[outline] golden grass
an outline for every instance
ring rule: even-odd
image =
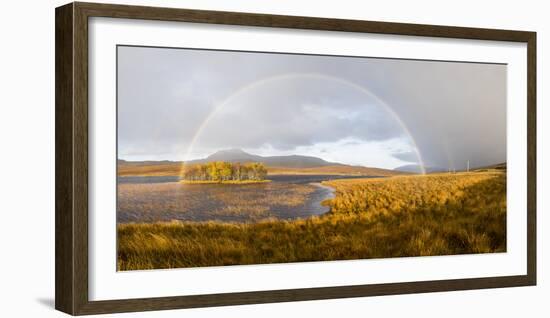
[[[411,174],[409,173],[377,168],[372,168],[359,166],[339,165],[331,165],[329,166],[325,166],[309,168],[300,168],[278,167],[267,167],[268,171],[268,175],[288,175],[286,174],[295,175],[343,175],[366,176],[383,176],[406,175]]]
[[[439,174],[420,176],[404,176],[381,179],[360,179],[331,181],[323,183],[337,188],[337,196],[324,202],[331,207],[331,212],[323,216],[291,221],[268,220],[257,223],[235,224],[216,222],[177,222],[129,224],[118,224],[118,270],[125,270],[251,264],[276,263],[433,255],[500,252],[506,251],[506,175],[502,172],[479,172],[475,173]]]
[[[374,176],[383,176],[406,175],[410,173],[383,169],[343,165],[332,165],[327,166],[308,168],[271,167],[267,166],[268,175],[283,175],[287,174],[296,175],[351,175]],[[118,163],[118,176],[180,176],[181,172],[182,164],[175,162],[160,164],[144,164]]]
[[[165,164],[118,164],[118,176],[179,176],[181,172],[181,163],[169,163]]]

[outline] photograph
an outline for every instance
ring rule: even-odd
[[[117,120],[116,180],[117,271],[147,270],[217,266],[356,260],[491,253],[506,253],[507,246],[507,64],[492,63],[275,52],[217,50],[213,49],[116,45],[116,112]]]

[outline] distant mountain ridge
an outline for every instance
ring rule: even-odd
[[[414,173],[421,173],[421,169],[420,165],[412,164],[402,166],[392,169],[395,171]],[[506,162],[491,165],[476,167],[470,167],[470,171],[489,169],[506,170]],[[442,172],[446,172],[450,171],[449,168],[435,167],[425,167],[425,172],[427,173]],[[455,172],[462,171],[466,171],[466,169],[456,169]]]
[[[179,161],[126,161],[122,159],[118,159],[118,176],[176,176],[180,174],[182,164],[202,164],[215,161],[238,162],[242,163],[255,162],[263,163],[268,168],[268,174],[319,174],[342,175],[377,176],[389,176],[409,173],[379,168],[349,165],[327,161],[318,157],[298,155],[276,156],[263,156],[251,154],[239,149],[228,149],[215,152],[204,159],[198,159],[185,162]]]
[[[204,163],[215,161],[238,162],[259,162],[264,164],[267,166],[272,166],[294,168],[310,168],[327,166],[342,165],[338,163],[329,162],[320,158],[309,156],[298,155],[276,156],[261,156],[248,153],[240,149],[228,149],[215,152],[215,153],[203,159],[194,160],[186,162],[187,164]]]

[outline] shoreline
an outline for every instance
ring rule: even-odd
[[[202,181],[195,181],[183,180],[177,181],[181,184],[229,184],[234,185],[251,184],[255,184],[268,183],[273,181],[269,180],[265,179],[267,180],[238,180],[216,181],[212,181],[208,180]]]

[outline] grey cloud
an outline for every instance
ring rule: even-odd
[[[403,152],[401,153],[394,153],[393,156],[394,157],[403,161],[411,162],[415,162],[417,160],[417,156],[416,153],[412,152]]]
[[[187,148],[199,128],[216,106],[241,88],[259,80],[289,73],[309,74],[313,73],[345,80],[365,88],[387,103],[408,128],[426,164],[433,166],[463,168],[467,159],[473,166],[504,162],[506,158],[506,66],[482,64],[295,55],[191,50],[119,47],[119,66],[118,126],[119,154],[143,153],[172,159]],[[297,78],[271,83],[242,94],[212,117],[198,140],[200,149],[227,147],[255,148],[267,144],[272,147],[284,150],[315,143],[337,141],[350,136],[357,140],[380,141],[403,137],[403,129],[378,101],[337,81]],[[415,159],[411,154],[400,153],[393,156],[402,160]]]
[[[217,148],[229,146],[233,147],[256,148],[267,145],[280,150],[288,150],[300,146],[307,146],[322,142],[335,142],[345,138],[355,138],[366,141],[375,141],[401,137],[404,133],[398,123],[382,105],[354,89],[330,80],[322,79],[296,77],[270,83],[256,88],[248,94],[244,94],[225,106],[209,121],[199,139],[200,143],[206,147]]]

